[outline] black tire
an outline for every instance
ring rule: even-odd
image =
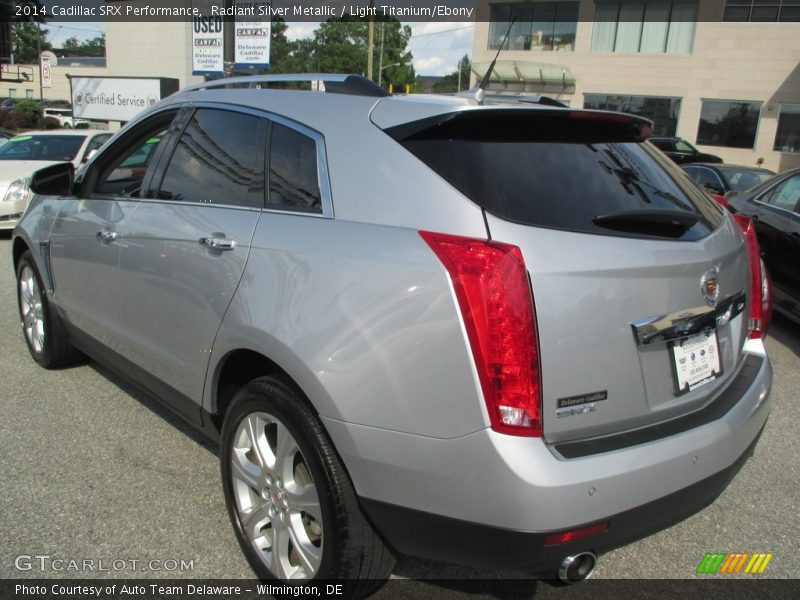
[[[303,581],[333,579],[358,580],[346,583],[347,597],[363,598],[381,587],[390,574],[395,562],[394,556],[360,511],[354,489],[340,460],[319,420],[292,387],[273,377],[262,377],[247,384],[237,393],[224,419],[220,452],[223,487],[229,515],[241,547],[255,573],[264,580],[287,580],[287,576],[299,576]],[[287,528],[287,537],[301,540],[305,564],[291,541],[286,552],[279,551],[279,565],[273,568],[275,553],[263,545],[275,542],[282,526]],[[309,513],[298,508],[299,489],[305,497],[309,486],[314,488],[318,505],[308,502],[304,506],[313,507]],[[244,477],[240,467],[234,475],[234,458],[252,470]],[[291,447],[292,442],[297,446],[281,461],[279,447]],[[264,463],[274,462],[274,466],[259,471],[259,456]],[[252,440],[254,436],[260,440],[260,451],[256,456]],[[311,558],[321,553],[315,572]],[[285,470],[291,461],[291,473]],[[243,525],[249,515],[252,522]],[[294,551],[295,562],[290,563]],[[281,440],[289,446],[280,446]]]
[[[25,251],[20,258],[17,267],[17,285],[18,307],[23,329],[23,335],[31,355],[38,364],[48,369],[62,367],[79,361],[83,357],[75,348],[70,345],[67,333],[59,315],[49,304],[42,280],[30,251]]]

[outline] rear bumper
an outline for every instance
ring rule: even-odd
[[[725,487],[751,453],[769,415],[772,370],[761,341],[751,341],[744,347],[751,366],[747,384],[739,387],[735,401],[724,403],[726,411],[712,420],[701,418],[693,427],[670,430],[668,434],[569,459],[539,439],[502,435],[488,429],[453,439],[437,439],[345,423],[322,417],[323,421],[347,467],[365,511],[385,537],[399,552],[468,564],[518,569],[537,573],[549,570],[567,554],[584,550],[603,552],[669,526],[707,506]],[[546,534],[609,520],[608,533],[580,542],[547,547],[543,544]]]
[[[729,467],[697,483],[659,499],[607,518],[609,524],[607,533],[590,538],[562,544],[545,545],[546,532],[534,533],[497,528],[417,511],[404,507],[363,499],[360,505],[376,527],[396,550],[403,553],[425,558],[450,561],[473,566],[524,572],[546,578],[554,578],[562,561],[565,557],[589,551],[599,554],[635,541],[674,525],[711,504],[721,493],[752,454],[760,436],[761,430],[745,452]]]

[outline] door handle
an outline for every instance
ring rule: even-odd
[[[115,232],[104,230],[102,230],[97,232],[96,236],[102,243],[107,244],[113,242],[117,237],[117,233]]]
[[[198,241],[203,246],[207,248],[221,251],[228,250],[233,250],[236,246],[236,241],[231,239],[216,237],[201,237]]]

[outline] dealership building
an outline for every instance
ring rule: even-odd
[[[478,0],[472,64],[476,75],[481,77],[499,49],[503,46],[488,87],[495,92],[551,96],[571,106],[620,110],[644,116],[654,121],[656,135],[681,136],[703,151],[722,156],[726,162],[762,166],[777,171],[800,166],[800,0],[532,0],[512,2]],[[88,65],[76,59],[61,58],[52,70],[52,87],[42,89],[44,99],[66,99],[71,97],[67,75],[172,78],[182,87],[202,80],[192,74],[192,24],[188,22],[107,22],[106,27],[106,57],[104,65]],[[40,98],[38,66],[19,67],[17,81],[0,81],[0,96]]]
[[[503,45],[489,87],[496,92],[547,95],[572,106],[619,110],[642,115],[654,121],[655,135],[682,137],[703,151],[722,156],[726,162],[755,166],[762,158],[764,167],[777,171],[800,166],[800,0],[576,0],[497,2],[481,0],[478,7],[473,50],[473,68],[479,78]]]

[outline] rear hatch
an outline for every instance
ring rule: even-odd
[[[734,222],[653,146],[645,142],[650,123],[640,118],[615,113],[536,108],[492,108],[480,107],[393,126],[386,131],[472,201],[484,208],[490,238],[520,247],[532,280],[541,366],[544,438],[551,443],[611,434],[670,419],[697,410],[713,399],[736,371],[747,332],[746,294],[749,278],[747,249]]]

